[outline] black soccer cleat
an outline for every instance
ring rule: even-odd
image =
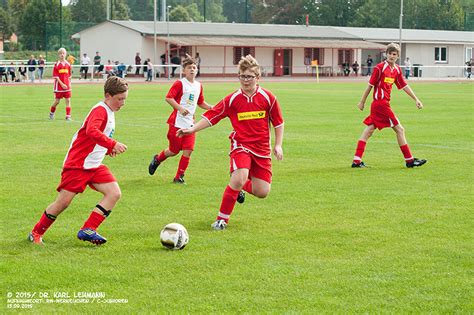
[[[160,163],[157,159],[158,156],[156,155],[154,155],[152,160],[149,165],[149,174],[152,175],[153,175],[160,164]]]
[[[363,161],[359,162],[361,163],[357,163],[353,162],[351,166],[353,168],[365,168],[367,167]]]
[[[237,197],[237,202],[241,204],[244,203],[245,199],[245,193],[244,191],[240,191]]]
[[[180,184],[186,184],[184,180],[184,174],[181,174],[178,178],[174,178],[173,181],[173,183]]]
[[[406,163],[406,167],[409,168],[418,167],[423,165],[428,161],[424,159],[420,159],[414,158],[413,161],[409,162]]]

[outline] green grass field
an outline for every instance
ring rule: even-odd
[[[362,121],[367,112],[360,113],[356,107],[366,83],[266,83],[261,84],[279,97],[285,120],[284,161],[274,161],[272,192],[263,200],[248,196],[244,205],[237,205],[227,230],[220,232],[211,230],[228,177],[228,155],[230,125],[227,120],[198,134],[196,146],[186,177],[187,186],[171,184],[179,158],[170,159],[160,166],[154,176],[148,176],[147,167],[152,155],[166,147],[167,118],[171,110],[163,98],[171,84],[132,84],[126,106],[116,116],[116,139],[128,145],[126,154],[103,160],[116,176],[124,196],[99,231],[110,241],[100,248],[77,240],[75,234],[101,196],[90,189],[77,197],[46,234],[44,247],[34,246],[25,239],[47,205],[55,199],[63,160],[73,135],[90,109],[102,96],[102,85],[75,85],[73,97],[73,123],[64,122],[64,102],[60,104],[55,122],[47,119],[52,96],[51,86],[0,86],[1,201],[1,314],[10,311],[9,307],[33,307],[24,313],[244,313],[307,314],[322,313],[473,313],[473,150],[473,123],[474,85],[467,83],[413,83],[412,87],[426,106],[420,112],[405,93],[393,90],[392,106],[405,127],[413,155],[429,160],[421,169],[406,169],[393,130],[377,131],[367,146],[364,160],[371,168],[350,169],[356,142],[363,128]],[[26,297],[23,293],[60,292],[105,292],[107,299],[127,299],[129,303],[38,304],[8,305],[7,295]],[[166,251],[159,242],[159,233],[164,224],[178,222],[186,226],[190,235],[190,244],[182,251]],[[215,103],[238,87],[236,83],[209,83],[204,85],[207,102]]]

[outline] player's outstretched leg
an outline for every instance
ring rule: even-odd
[[[190,158],[192,151],[188,150],[184,150],[179,162],[177,172],[173,180],[174,183],[181,184],[185,184],[184,178],[185,172],[188,166],[189,166]]]
[[[351,167],[354,168],[365,168],[366,166],[364,162],[362,161],[362,157],[364,153],[368,139],[371,137],[375,129],[375,125],[368,125],[364,130],[358,142]]]

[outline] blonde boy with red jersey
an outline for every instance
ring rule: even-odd
[[[72,73],[71,66],[67,60],[66,62],[66,57],[67,53],[65,48],[60,48],[58,51],[58,60],[53,69],[54,89],[55,99],[50,109],[49,119],[53,120],[54,119],[56,108],[62,98],[66,99],[65,100],[66,106],[66,120],[69,121],[71,120],[71,106],[70,102],[71,96],[71,79]]]
[[[181,137],[189,135],[214,125],[224,118],[229,118],[233,129],[229,137],[231,143],[230,150],[230,181],[224,192],[219,212],[215,222],[210,226],[216,230],[224,230],[227,226],[230,217],[237,200],[240,203],[244,202],[245,196],[242,190],[260,198],[265,198],[270,192],[272,177],[271,158],[270,123],[275,129],[275,141],[273,152],[278,161],[283,159],[283,153],[282,146],[284,130],[284,124],[280,106],[275,96],[269,91],[259,86],[258,82],[261,74],[258,61],[249,55],[241,59],[238,69],[240,84],[240,89],[226,97],[213,108],[202,115],[202,119],[193,127],[178,130],[177,135]]]
[[[169,146],[158,154],[154,155],[149,165],[149,174],[153,175],[159,165],[168,158],[183,152],[179,162],[178,168],[175,176],[173,182],[179,184],[185,184],[184,177],[190,161],[190,157],[194,149],[195,143],[195,135],[191,134],[181,137],[176,136],[177,131],[182,128],[191,128],[194,124],[194,116],[197,106],[207,110],[213,108],[204,99],[202,84],[195,79],[198,72],[196,60],[188,55],[182,63],[184,78],[175,81],[166,96],[166,101],[173,109],[167,121],[169,127],[167,135]]]
[[[356,150],[351,168],[362,168],[366,166],[362,159],[363,154],[368,140],[372,135],[376,128],[380,130],[389,127],[393,129],[396,134],[397,140],[405,160],[406,167],[410,168],[422,166],[427,160],[414,158],[411,153],[405,135],[405,130],[393,112],[390,105],[392,86],[394,83],[398,89],[403,89],[414,101],[418,109],[423,109],[423,104],[408,85],[402,73],[401,68],[395,63],[400,55],[400,48],[398,44],[392,43],[387,46],[386,53],[387,59],[375,67],[367,87],[358,106],[361,111],[364,109],[366,100],[372,88],[374,88],[373,99],[371,106],[370,115],[362,122],[367,126],[364,130],[357,144]]]
[[[95,207],[87,220],[77,234],[78,239],[98,245],[105,243],[106,239],[97,233],[98,228],[113,209],[121,196],[121,190],[115,178],[108,168],[102,162],[106,154],[113,157],[126,151],[128,147],[112,138],[115,131],[115,113],[123,107],[128,94],[128,83],[123,79],[115,76],[107,79],[104,86],[104,99],[91,109],[80,128],[73,137],[70,147],[64,160],[60,183],[57,188],[58,194],[56,200],[48,206],[27,238],[35,244],[43,244],[43,235],[55,221],[58,215],[62,213],[70,204],[76,195],[83,192],[87,186],[103,194],[103,197]]]

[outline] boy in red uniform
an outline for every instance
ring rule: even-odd
[[[149,174],[153,175],[159,165],[169,157],[177,155],[181,151],[183,151],[176,174],[173,180],[174,183],[185,184],[184,178],[185,172],[189,164],[191,155],[195,144],[195,134],[190,134],[180,138],[175,135],[179,128],[191,128],[194,124],[194,114],[196,110],[196,105],[207,110],[213,107],[205,102],[201,83],[195,80],[198,71],[196,62],[192,57],[188,56],[182,62],[184,77],[185,78],[175,81],[166,96],[166,101],[172,106],[173,110],[168,119],[169,128],[167,137],[169,142],[169,147],[163,150],[158,154],[153,156],[151,163],[149,165]]]
[[[406,139],[404,129],[390,107],[390,102],[392,86],[394,82],[398,89],[402,89],[414,100],[418,109],[422,109],[423,105],[408,85],[403,75],[401,69],[396,63],[400,53],[400,46],[394,43],[388,45],[386,50],[387,60],[379,64],[375,67],[370,79],[369,84],[364,93],[357,107],[362,111],[364,108],[366,99],[372,88],[374,88],[373,99],[370,114],[363,122],[367,126],[363,132],[358,142],[352,165],[352,168],[361,168],[366,166],[362,160],[362,157],[368,140],[376,128],[380,130],[384,128],[391,127],[396,133],[398,143],[405,159],[406,165],[409,168],[421,166],[427,162],[426,160],[414,158],[411,153]]]
[[[58,51],[59,60],[54,66],[53,70],[54,88],[55,99],[50,109],[49,119],[53,120],[55,114],[56,108],[62,98],[66,99],[65,100],[66,106],[66,120],[69,121],[71,120],[71,107],[70,103],[71,93],[71,83],[70,79],[72,75],[71,65],[65,60],[67,53],[65,48],[60,48]]]
[[[235,92],[227,96],[213,108],[202,115],[202,119],[194,126],[190,128],[178,130],[177,136],[186,136],[216,124],[225,117],[229,118],[233,128],[229,138],[231,142],[230,155],[230,170],[231,176],[230,181],[224,192],[219,212],[215,222],[210,226],[216,230],[224,230],[227,226],[228,222],[236,201],[243,203],[245,196],[241,189],[259,198],[265,198],[270,192],[272,175],[271,164],[270,122],[273,126],[275,131],[275,143],[273,152],[278,161],[283,159],[282,145],[284,129],[284,122],[279,104],[275,96],[269,91],[259,86],[258,81],[261,75],[259,63],[249,54],[239,62],[239,76],[241,88]]]
[[[99,245],[105,243],[106,239],[97,233],[97,229],[114,207],[121,196],[120,188],[114,176],[102,162],[106,154],[112,157],[125,152],[127,148],[124,144],[112,139],[115,129],[115,113],[123,106],[128,95],[128,83],[123,79],[114,76],[107,79],[104,86],[105,99],[92,108],[82,125],[73,137],[71,145],[65,157],[62,174],[61,181],[57,188],[58,194],[57,199],[47,207],[44,213],[27,238],[35,244],[43,244],[42,236],[55,221],[57,216],[67,208],[75,196],[85,190],[87,185],[93,189],[103,194],[103,197],[95,207],[90,216],[76,236],[81,240],[86,241]]]

